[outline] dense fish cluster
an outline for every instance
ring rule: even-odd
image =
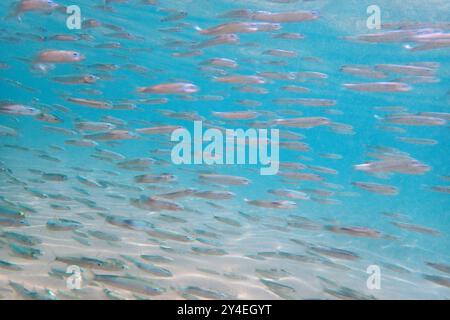
[[[0,42],[0,148],[0,299],[347,299],[450,298],[450,204],[449,75],[450,25],[447,1],[433,5],[411,0],[417,8],[404,10],[405,1],[378,1],[384,16],[380,30],[366,28],[366,1],[349,1],[341,6],[330,0],[186,1],[176,0],[76,0],[81,10],[81,30],[66,27],[68,0],[10,0],[1,2]],[[279,129],[279,171],[274,175],[261,176],[258,165],[173,164],[171,132],[184,128],[192,130],[194,120],[221,132],[234,128]],[[381,270],[381,287],[374,289],[367,285],[371,265]]]

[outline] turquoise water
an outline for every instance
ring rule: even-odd
[[[0,297],[4,299],[39,298],[76,299],[142,298],[165,299],[226,298],[241,299],[431,299],[445,299],[450,296],[449,195],[449,49],[449,1],[377,1],[381,15],[381,29],[367,29],[369,1],[205,1],[60,1],[24,11],[26,2],[3,1],[0,5],[1,54],[0,58],[1,128]],[[260,165],[174,165],[170,153],[174,144],[164,126],[182,126],[193,132],[193,119],[203,120],[203,127],[280,129],[280,170],[276,176],[260,176]],[[216,25],[242,23],[230,31],[239,42],[204,45],[217,34],[202,34]],[[196,85],[194,93],[172,93],[163,87],[146,94],[137,92],[138,88],[181,82]],[[83,23],[81,30],[68,30],[64,6],[79,5]],[[286,14],[276,23],[257,11],[284,13],[303,11],[313,20],[286,22]],[[327,123],[309,128],[286,126],[284,120],[324,117]],[[64,273],[69,265],[80,266],[83,275],[80,289],[73,290],[66,284],[71,275]],[[368,266],[379,266],[381,286],[373,290],[367,286]],[[311,106],[309,100],[289,104],[285,99],[329,99],[332,105]],[[379,172],[360,170],[366,163],[392,161]],[[355,182],[382,184],[391,188],[372,191],[358,187]],[[274,30],[246,32],[249,23],[263,22]],[[144,279],[159,290],[142,292],[136,284]],[[231,59],[237,66],[211,64],[213,58]],[[244,84],[241,76],[258,76],[262,84]],[[74,62],[74,57],[54,50],[76,51],[85,58]],[[345,85],[363,83],[373,85],[359,92]],[[144,166],[122,164],[139,158],[148,158]],[[375,90],[376,82],[389,82],[391,90]],[[79,83],[83,75],[95,75],[95,83]],[[293,208],[273,208],[284,201],[294,201]],[[366,34],[381,34],[378,41],[364,41]],[[213,112],[242,112],[246,115],[231,113],[228,120]],[[40,250],[34,257],[21,253],[32,248]],[[135,202],[142,196],[156,200],[145,204]],[[185,195],[174,198],[166,194],[183,190]],[[313,174],[317,181],[308,181],[302,173]],[[113,130],[122,130],[118,139],[111,139]],[[106,140],[88,135],[105,132]],[[19,235],[36,237],[37,241],[25,241]],[[411,175],[412,164],[424,169]],[[215,199],[225,191],[231,192],[226,199]],[[296,150],[300,141],[309,147],[305,150]],[[24,106],[33,108],[31,114],[23,115]],[[134,177],[149,174],[147,183]],[[246,8],[240,15],[224,14]],[[141,129],[155,127],[153,135]],[[88,19],[94,19],[99,25],[93,28]],[[107,281],[101,275],[117,275]],[[214,191],[203,197],[201,191]],[[385,40],[395,34],[394,42]],[[73,98],[96,101],[88,103]],[[158,256],[146,260],[145,255]]]

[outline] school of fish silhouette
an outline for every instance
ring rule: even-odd
[[[0,181],[0,299],[257,299],[450,299],[450,201],[449,128],[450,80],[450,1],[348,0],[338,4],[331,0],[78,0],[9,0],[0,2]]]

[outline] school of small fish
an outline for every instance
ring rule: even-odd
[[[369,30],[366,25],[368,1],[351,0],[341,6],[330,0],[183,1],[179,0],[74,0],[81,9],[81,29],[69,30],[66,25],[68,0],[6,0],[0,4],[0,129],[0,299],[66,300],[73,299],[450,299],[450,126],[450,2],[442,0],[427,3],[414,0],[408,10],[404,1],[378,1],[383,13],[381,29]],[[225,129],[279,129],[279,173],[261,177],[258,165],[175,165],[171,159],[173,130],[192,127],[194,121],[202,121],[205,128]],[[368,267],[376,265],[381,271],[381,289],[368,288]]]

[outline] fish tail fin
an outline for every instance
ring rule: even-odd
[[[3,20],[11,20],[15,19],[19,22],[21,23],[22,21],[21,16],[17,11],[13,11],[11,12],[3,18],[5,19]]]
[[[347,41],[356,41],[357,39],[356,37],[352,36],[341,36],[337,37],[337,39]]]
[[[67,14],[68,13],[67,10],[68,6],[56,4],[58,5],[55,7],[55,11],[57,11],[63,14]],[[51,14],[51,11],[50,12]]]
[[[317,10],[312,10],[310,11],[313,16],[315,16],[316,19],[320,17],[321,17],[321,13],[320,10],[315,9]]]
[[[47,261],[47,266],[56,261],[57,261],[57,255],[52,249],[48,249],[48,250],[51,254],[51,259],[49,259],[48,263]]]
[[[94,281],[97,275],[91,270],[89,269],[83,269],[82,274],[83,274],[83,278],[85,282],[90,283]]]
[[[268,121],[267,120],[267,125],[270,127],[276,126],[277,124],[277,120],[279,119],[272,119]]]
[[[9,7],[10,12],[4,17],[4,21],[5,20],[17,19],[20,22],[22,22],[21,17],[20,11],[17,3],[12,3]]]

